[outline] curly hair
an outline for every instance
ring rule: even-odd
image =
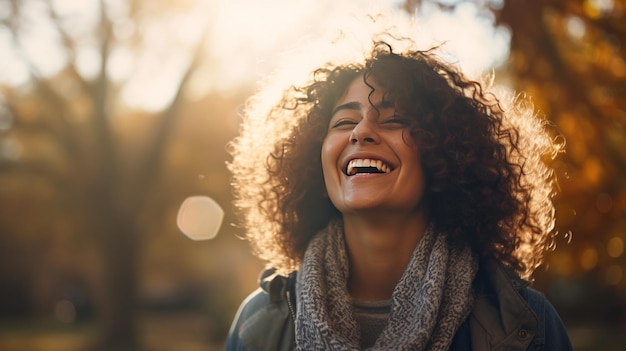
[[[556,180],[547,163],[562,147],[551,135],[546,123],[534,114],[532,104],[517,95],[499,99],[481,83],[468,79],[457,69],[441,61],[433,50],[395,53],[389,44],[378,41],[365,61],[339,65],[327,64],[313,72],[307,85],[285,89],[279,102],[263,113],[252,98],[245,111],[241,135],[230,144],[233,161],[228,165],[232,173],[236,207],[242,212],[246,234],[256,254],[284,273],[297,268],[312,237],[332,219],[341,216],[325,194],[320,152],[333,106],[354,79],[374,80],[400,114],[415,119],[411,132],[418,145],[425,181],[424,200],[428,207],[428,218],[438,231],[446,232],[452,243],[468,243],[477,254],[496,259],[527,279],[541,263],[544,253],[554,242],[554,207],[552,201]]]

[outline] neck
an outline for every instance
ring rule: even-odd
[[[426,226],[426,219],[422,211],[403,215],[397,214],[383,217],[379,216],[352,214],[344,214],[344,230],[350,265],[350,274],[348,282],[348,289],[352,297],[362,300],[376,301],[390,299],[394,289],[402,276],[411,258],[413,251],[423,236]]]

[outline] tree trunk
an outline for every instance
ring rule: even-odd
[[[100,250],[103,273],[102,280],[102,288],[100,308],[100,334],[97,341],[97,349],[104,351],[124,351],[139,350],[137,327],[137,281],[139,236],[132,220],[117,213],[111,208],[107,209],[103,208],[101,216],[93,221],[97,233]]]

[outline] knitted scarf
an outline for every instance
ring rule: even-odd
[[[429,228],[416,247],[408,265],[392,294],[392,307],[386,327],[370,350],[447,350],[457,330],[470,313],[473,303],[472,283],[478,267],[477,259],[468,248],[460,249],[448,245],[445,233],[436,234]],[[359,350],[359,330],[354,317],[352,304],[347,289],[349,267],[342,222],[335,220],[313,238],[306,251],[297,279],[297,293],[296,342],[297,350]]]

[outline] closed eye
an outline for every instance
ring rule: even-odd
[[[354,121],[347,119],[341,119],[332,124],[332,128],[338,128],[344,126],[348,126],[355,125],[358,123]]]
[[[408,126],[410,125],[410,121],[406,118],[404,118],[398,115],[393,115],[393,116],[383,121],[383,124],[394,125],[398,125],[404,127]]]

